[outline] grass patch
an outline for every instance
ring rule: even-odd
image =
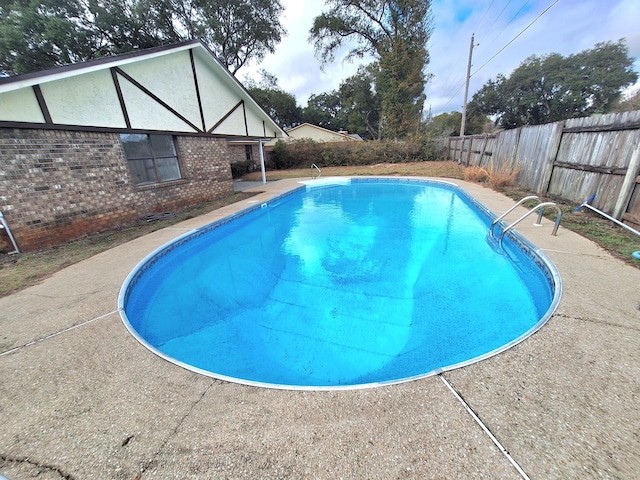
[[[515,182],[515,180],[519,172],[519,169],[515,169],[506,164],[496,169],[492,164],[488,172],[489,176],[488,181],[491,187],[496,190],[512,186]]]
[[[412,176],[445,177],[455,179],[464,179],[464,167],[455,162],[447,161],[427,161],[423,162],[399,163],[382,163],[373,165],[328,167],[321,167],[322,177],[339,176],[386,176]],[[312,172],[310,168],[302,169],[276,170],[266,172],[267,181],[274,181],[289,178],[310,178],[317,175],[316,169]],[[253,172],[243,177],[244,180],[261,181],[261,172]]]
[[[464,169],[464,179],[467,181],[479,183],[488,183],[493,189],[498,190],[510,187],[514,184],[519,170],[512,168],[507,165],[504,165],[498,169],[491,166],[487,169],[477,166],[469,166]]]
[[[484,183],[488,182],[490,176],[488,171],[481,167],[477,166],[470,166],[465,168],[464,173],[464,178],[466,181],[480,183]]]
[[[62,269],[97,254],[152,232],[212,211],[222,207],[252,197],[254,193],[240,192],[229,196],[177,212],[175,217],[152,222],[139,221],[113,230],[86,236],[78,240],[46,250],[12,255],[0,254],[0,297],[13,293],[27,287],[38,283]]]
[[[588,209],[584,208],[577,212],[573,212],[578,205],[555,198],[549,198],[541,197],[540,200],[528,201],[522,205],[532,208],[541,202],[552,201],[560,207],[562,214],[560,228],[565,228],[575,232],[597,244],[612,255],[630,265],[640,268],[640,261],[632,256],[633,252],[640,250],[640,236],[636,235],[607,219]],[[511,186],[502,188],[496,190],[515,200],[518,200],[533,193]],[[558,212],[551,208],[546,208],[543,215],[549,219],[555,221]]]

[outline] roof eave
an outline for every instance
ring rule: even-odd
[[[200,40],[190,40],[181,43],[150,48],[151,49],[138,50],[114,56],[100,58],[77,63],[70,64],[30,73],[2,78],[0,78],[0,93],[54,81],[80,74],[89,73],[111,67],[124,65],[138,61],[142,58],[152,58],[166,55],[179,51],[190,49],[197,45],[204,46]]]

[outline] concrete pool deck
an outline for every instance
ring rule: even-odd
[[[40,284],[0,299],[0,474],[10,479],[63,479],[356,478],[457,478],[518,479],[523,477],[438,376],[382,388],[326,392],[271,390],[228,383],[202,376],[167,362],[140,345],[125,328],[116,307],[119,289],[130,270],[152,250],[181,234],[294,187],[298,181],[288,179],[256,188],[265,193],[131,241],[64,269]],[[563,281],[563,296],[555,315],[537,333],[508,351],[478,363],[442,375],[461,396],[530,479],[637,478],[640,467],[640,270],[616,260],[591,242],[561,227],[556,237],[550,235],[552,223],[545,219],[543,227],[532,227],[533,215],[516,229],[544,251],[557,266]],[[497,215],[515,202],[480,185],[453,180]],[[522,208],[507,217],[516,219]]]

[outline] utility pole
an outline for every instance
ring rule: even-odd
[[[466,77],[466,81],[463,106],[462,117],[460,132],[460,137],[464,137],[464,133],[466,120],[467,100],[469,87],[470,77],[470,73],[472,62],[472,54],[474,46],[474,34],[472,33],[470,45],[468,61]]]

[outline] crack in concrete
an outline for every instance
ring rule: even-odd
[[[162,452],[171,439],[172,439],[195,408],[203,399],[213,385],[219,382],[214,379],[207,386],[198,398],[194,401],[186,412],[178,422],[175,427],[165,439],[149,461],[142,465],[141,471],[136,478],[137,479],[141,478],[143,473],[151,468],[155,465],[157,458]]]
[[[86,325],[96,321],[110,316],[116,313],[119,313],[119,310],[115,310],[108,313],[80,323],[37,339],[36,339],[3,352],[0,352],[0,357],[10,354],[22,349],[41,342],[55,337],[64,333],[68,332]]]
[[[6,455],[0,454],[0,466],[3,466],[9,463],[16,464],[23,464],[30,465],[37,468],[57,473],[62,479],[69,480],[74,480],[75,478],[71,474],[64,472],[61,468],[56,466],[48,465],[32,460],[28,457],[14,457]]]
[[[34,293],[30,293],[25,295],[25,297],[32,297],[38,299],[70,299],[81,298],[96,295],[101,293],[104,289],[96,289],[89,292],[76,292],[68,295],[60,294],[53,295],[49,295]]]
[[[573,320],[586,322],[603,325],[620,328],[633,331],[635,332],[640,331],[640,328],[636,328],[631,326],[628,326],[606,321],[602,320],[598,320],[590,318],[587,318],[572,316],[560,313],[562,314],[554,314],[553,317],[555,317]]]

